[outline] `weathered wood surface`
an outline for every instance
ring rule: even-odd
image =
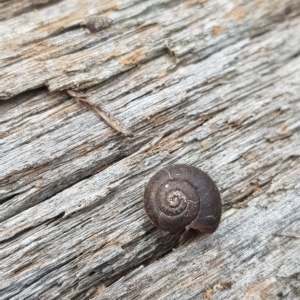
[[[74,1],[46,1],[0,1],[0,121],[0,299],[204,299],[295,299],[300,298],[300,201],[300,0],[251,1],[218,0],[196,1],[161,0],[157,1]],[[154,228],[144,214],[142,202],[143,189],[150,176],[162,166],[177,162],[193,164],[208,172],[220,188],[225,219],[213,235],[197,235],[186,244],[178,246],[180,234],[173,235]],[[67,89],[82,90],[91,102],[97,104],[117,118],[133,133],[134,137],[125,137],[110,128],[92,112],[69,96]],[[96,14],[113,19],[111,26],[92,34],[83,25],[87,16]],[[232,288],[224,291],[220,288],[224,282],[232,282]]]

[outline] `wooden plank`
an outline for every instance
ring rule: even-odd
[[[208,236],[199,236],[188,245],[175,250],[163,258],[152,264],[144,266],[124,277],[105,289],[97,292],[95,299],[143,299],[274,299],[282,298],[287,299],[299,299],[300,247],[300,240],[292,237],[276,237],[275,233],[283,228],[288,229],[299,229],[299,198],[300,194],[299,183],[294,182],[291,190],[278,190],[274,193],[263,193],[256,197],[247,205],[247,209],[240,210],[222,223],[219,229],[215,234]],[[295,173],[290,171],[283,174],[290,178],[288,173],[299,178],[299,168]],[[230,283],[231,288],[222,290],[222,283]],[[281,204],[284,198],[284,205]]]
[[[257,1],[239,1],[241,2],[219,0],[209,1],[203,3],[193,0],[175,4],[170,0],[138,2],[132,1],[125,1],[120,5],[115,1],[108,0],[95,3],[91,0],[80,1],[68,0],[58,2],[54,9],[47,6],[36,11],[32,11],[2,22],[0,29],[1,76],[0,81],[0,99],[6,99],[27,90],[46,85],[50,91],[89,87],[130,69],[139,64],[159,56],[169,50],[179,59],[183,54],[194,53],[199,58],[203,58],[225,47],[241,40],[261,34],[272,29],[275,24],[295,15],[299,12],[299,1],[291,0]],[[112,30],[107,29],[97,34],[89,34],[80,25],[88,14],[104,15],[115,21]]]
[[[225,1],[144,1],[102,2],[65,0],[46,2],[35,11],[28,0],[18,7],[15,2],[2,1],[6,18],[0,22],[1,87],[0,120],[0,299],[173,299],[201,299],[212,295],[213,299],[273,299],[281,295],[287,299],[296,299],[299,295],[299,238],[275,235],[299,231],[300,119],[300,38],[300,1]],[[143,211],[142,200],[144,185],[161,166],[180,162],[195,165],[208,172],[218,185],[222,197],[225,219],[216,233],[210,236],[196,236],[187,244],[178,246],[182,233],[172,235],[153,227]],[[63,90],[71,88],[82,89],[88,100],[109,112],[133,132],[133,137],[125,137],[110,128],[90,110],[79,104]],[[87,15],[98,15],[113,18],[111,27],[89,34],[81,24]],[[222,283],[232,282],[231,289],[222,290]]]
[[[298,66],[293,61],[284,68],[274,72],[279,67],[288,64],[291,55],[300,50],[300,39],[297,31],[300,27],[297,22],[292,21],[289,28],[276,31],[254,41],[247,40],[214,54],[205,60],[185,66],[158,79],[149,77],[164,71],[169,65],[169,59],[167,55],[121,77],[118,82],[112,81],[88,91],[91,101],[99,103],[108,111],[119,118],[135,134],[135,138],[125,140],[111,130],[92,113],[79,106],[64,94],[57,93],[47,95],[43,91],[39,91],[25,102],[20,99],[28,99],[22,95],[14,101],[20,105],[6,112],[2,129],[3,143],[9,146],[3,148],[3,171],[0,178],[4,184],[2,195],[3,209],[0,213],[0,221],[53,195],[80,180],[91,175],[111,163],[138,150],[144,145],[157,137],[185,127],[188,128],[198,126],[211,117],[256,91],[279,80],[283,72],[292,73]],[[142,89],[131,91],[139,78]],[[22,112],[21,121],[16,121],[15,116],[19,114],[19,108]],[[214,68],[210,68],[216,60],[219,64]],[[153,70],[150,76],[145,76],[149,69]],[[288,93],[298,93],[289,88]],[[41,149],[32,154],[31,149]],[[13,196],[12,202],[4,200]],[[201,94],[201,106],[197,103]],[[282,83],[280,89],[286,89]],[[250,111],[241,118],[246,118]],[[280,109],[281,103],[275,108]],[[269,47],[269,51],[262,54]],[[277,44],[273,41],[277,38]],[[185,118],[181,118],[184,112]]]

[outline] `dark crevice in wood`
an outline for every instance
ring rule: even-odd
[[[151,227],[144,235],[131,242],[121,247],[127,252],[133,251],[135,247],[142,243],[144,239],[148,236],[152,236],[154,232],[162,236],[157,239],[157,251],[153,251],[155,252],[150,254],[152,255],[138,262],[132,267],[112,275],[111,277],[101,281],[96,284],[99,285],[103,284],[108,287],[117,281],[121,278],[133,272],[138,269],[142,266],[146,266],[162,258],[166,255],[171,252],[174,246],[177,242],[179,238],[180,234],[175,234],[161,235],[157,228]],[[96,276],[99,270],[99,266],[89,272],[88,275],[89,277]],[[92,287],[88,285],[82,293],[86,293],[85,292]],[[110,261],[109,264],[113,264]],[[103,267],[101,265],[101,270]],[[95,282],[92,284],[95,285]],[[77,297],[80,295],[76,295]]]
[[[0,100],[0,117],[3,113],[3,115],[8,111],[11,109],[13,109],[27,101],[29,99],[33,97],[38,94],[48,91],[46,87],[44,86],[42,87],[36,88],[31,90],[25,91],[19,94],[5,100],[4,101]],[[6,122],[7,121],[2,121],[0,118],[0,124],[2,124]]]
[[[298,51],[291,56],[288,58],[291,60],[296,58],[299,57],[300,53],[300,51]]]
[[[2,221],[30,208],[58,194],[63,190],[69,188],[78,183],[89,178],[110,166],[116,163],[135,152],[136,150],[141,148],[141,144],[137,142],[136,146],[129,151],[127,150],[131,145],[127,143],[124,144],[124,149],[120,149],[120,153],[116,156],[112,157],[104,163],[103,161],[99,166],[99,162],[95,162],[94,167],[80,170],[81,176],[78,175],[78,170],[73,174],[75,179],[74,181],[70,175],[68,177],[68,183],[58,182],[54,182],[42,188],[40,188],[38,192],[31,196],[31,201],[27,201],[27,206],[15,211],[14,215],[9,215],[4,219],[0,220]],[[55,166],[55,161],[61,161],[61,157],[57,157],[57,158],[51,161],[51,166]],[[47,166],[50,162],[45,162],[45,163],[37,167],[41,169]],[[53,192],[48,197],[44,198],[43,195],[50,190]],[[150,138],[144,141],[142,145],[144,145],[149,142]],[[5,202],[7,202],[14,198],[11,198]],[[93,151],[95,149],[91,149],[89,152]],[[135,139],[139,139],[138,135]],[[28,168],[32,170],[32,166]],[[99,147],[99,144],[94,147]],[[24,168],[22,172],[24,175]],[[5,179],[6,181],[9,179]]]
[[[132,267],[127,269],[126,272],[119,273],[106,280],[97,281],[96,279],[91,278],[91,283],[79,292],[73,295],[69,296],[72,300],[82,299],[86,299],[87,292],[92,288],[95,288],[95,286],[102,286],[106,288],[110,286],[117,281],[123,277],[128,275],[131,273],[133,273],[141,267],[141,265],[137,266],[139,267]],[[97,270],[93,270],[87,275],[90,277],[97,276]],[[96,290],[94,293],[98,292]],[[77,282],[78,286],[79,282]],[[92,297],[92,296],[93,295],[89,296]],[[91,299],[93,298],[88,298]]]
[[[1,205],[9,201],[14,198],[14,197],[19,195],[21,192],[17,192],[19,193],[15,193],[9,194],[8,196],[4,196],[1,200],[0,198],[0,205]]]
[[[144,235],[132,240],[131,241],[127,243],[122,245],[121,248],[125,250],[127,252],[132,251],[134,247],[140,243],[145,237],[153,234],[153,233],[158,230],[153,226],[152,226],[147,230],[146,231]]]
[[[66,212],[63,212],[61,213],[55,217],[51,218],[52,219],[48,220],[42,224],[48,225],[47,226],[51,224],[56,222],[64,217],[65,213]]]
[[[2,240],[0,240],[0,245],[10,242],[26,233],[35,228],[36,228],[36,226],[34,227],[28,227],[20,231],[16,234],[9,238]]]
[[[111,162],[106,164],[105,166],[103,165],[100,167],[95,164],[94,168],[90,168],[85,170],[81,169],[82,176],[77,175],[73,174],[76,179],[72,180],[72,179],[69,175],[68,179],[68,183],[58,182],[52,182],[46,186],[42,188],[40,188],[38,192],[31,196],[31,201],[27,201],[27,206],[24,206],[19,209],[14,211],[14,214],[8,215],[4,218],[0,220],[2,222],[9,218],[10,218],[31,208],[55,196],[64,190],[72,187],[72,186],[93,176],[100,170],[102,171],[111,165],[118,162],[124,158],[123,156],[119,156]],[[52,194],[47,197],[43,197],[43,194],[49,194],[45,191],[49,191],[49,190],[53,191]]]
[[[261,30],[261,31],[256,33],[252,35],[251,35],[250,39],[255,39],[261,37],[270,32],[270,30]]]
[[[22,272],[28,268],[29,267],[33,265],[33,262],[28,262],[30,263],[27,263],[19,267],[13,271],[13,274],[14,276]]]
[[[47,92],[48,92],[48,89],[45,84],[41,86],[35,88],[24,91],[21,93],[13,96],[6,99],[0,100],[0,110],[1,114],[5,113],[6,112],[10,109],[12,109],[21,104],[25,102],[26,100],[31,98],[40,93]],[[0,118],[0,124],[2,124],[3,123]]]
[[[52,272],[65,266],[75,260],[79,258],[77,257],[80,257],[80,254],[67,260],[63,262],[58,264],[54,267],[52,267],[42,273],[38,276],[35,277],[34,280],[28,281],[23,287],[23,289],[25,289],[36,283],[41,280]],[[11,297],[18,295],[20,291],[16,293],[12,295],[11,296],[10,294],[8,298],[3,298],[3,300],[7,300],[11,299]]]
[[[182,234],[182,232],[178,232],[180,233],[173,234],[169,233],[168,236],[169,241],[166,245],[163,241],[162,244],[158,244],[157,250],[153,252],[152,256],[150,257],[141,264],[146,267],[147,266],[161,259],[162,259],[170,253],[171,253],[178,243],[180,238]],[[164,237],[161,239],[165,240],[168,238]],[[163,248],[162,246],[163,244]]]
[[[178,237],[171,243],[173,244],[168,244],[168,246],[164,245],[165,249],[161,250],[162,249],[159,249],[150,257],[142,261],[141,261],[132,268],[128,269],[127,270],[117,274],[108,280],[104,281],[105,287],[109,287],[110,286],[123,277],[127,276],[128,275],[138,269],[142,266],[146,267],[147,266],[161,259],[166,256],[173,251],[174,247],[175,246],[177,242],[179,237]],[[160,246],[158,245],[159,247],[157,248],[161,248],[161,244]]]
[[[56,216],[44,221],[45,222],[40,223],[36,226],[34,226],[28,227],[18,232],[14,235],[6,239],[0,240],[0,245],[5,243],[10,242],[28,232],[33,229],[34,229],[43,225],[48,225],[51,223],[55,222],[60,219],[65,215],[65,212],[62,212]]]

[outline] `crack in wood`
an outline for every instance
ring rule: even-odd
[[[207,287],[216,289],[216,296],[231,299],[244,295],[265,299],[279,295],[296,298],[298,269],[296,260],[299,249],[298,237],[273,236],[277,234],[298,234],[299,208],[299,122],[297,118],[299,110],[299,23],[297,17],[300,5],[292,0],[267,2],[257,1],[229,1],[225,6],[222,0],[200,1],[166,1],[158,6],[154,0],[135,2],[130,0],[115,8],[110,1],[98,2],[85,0],[74,7],[66,0],[59,14],[53,15],[59,5],[41,11],[44,23],[39,23],[28,14],[1,22],[15,25],[10,34],[0,27],[3,55],[3,79],[0,94],[5,97],[18,94],[18,105],[5,110],[1,125],[4,153],[1,192],[7,201],[2,203],[1,210],[7,217],[0,225],[2,238],[0,266],[1,290],[0,299],[28,298],[119,299],[198,299]],[[143,187],[148,178],[162,166],[179,162],[192,164],[208,171],[218,184],[224,201],[223,220],[215,234],[191,238],[176,248],[178,238],[157,230],[146,220],[142,205]],[[101,105],[128,124],[136,135],[130,139],[125,139],[97,120],[92,113],[77,109],[74,101],[61,96],[65,92],[19,94],[24,90],[33,88],[44,82],[50,91],[63,91],[94,86],[81,98]],[[97,14],[105,14],[117,21],[107,34],[87,34],[82,30],[74,30],[91,8]],[[263,137],[278,131],[293,133],[289,137],[276,139],[271,143]],[[231,290],[219,290],[219,283],[233,282]],[[175,51],[176,65],[172,59]],[[240,205],[238,210],[231,205]]]
[[[86,95],[80,92],[75,92],[71,90],[67,90],[67,93],[78,101],[86,106],[92,110],[104,121],[105,121],[108,126],[120,133],[126,137],[133,137],[133,133],[127,128],[125,126],[121,121],[116,118],[110,113],[98,105],[96,105],[91,102],[87,99]]]

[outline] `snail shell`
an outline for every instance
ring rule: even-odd
[[[220,221],[222,209],[220,194],[214,182],[206,173],[195,167],[183,164],[177,164],[168,166],[158,171],[150,180],[146,186],[144,194],[144,204],[145,210],[152,223],[156,226],[164,230],[171,232],[178,232],[187,229],[194,229],[202,232],[211,233],[217,229]]]

